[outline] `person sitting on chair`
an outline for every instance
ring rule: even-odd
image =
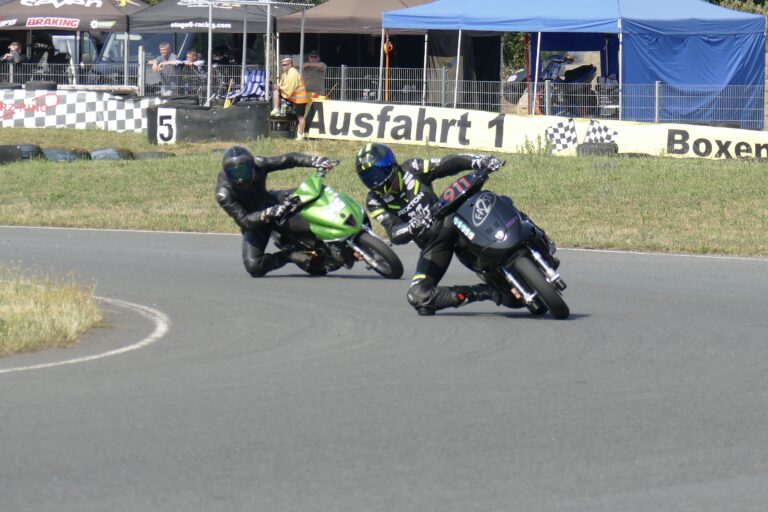
[[[279,85],[274,91],[272,116],[280,115],[280,106],[281,98],[293,104],[297,115],[297,133],[296,140],[303,140],[305,129],[305,111],[309,98],[303,79],[294,66],[293,59],[289,57],[282,59],[281,64],[283,72],[280,78]]]

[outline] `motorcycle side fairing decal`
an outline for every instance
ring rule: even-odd
[[[467,224],[457,215],[453,217],[453,223],[461,233],[465,235],[469,240],[473,240],[475,238],[475,234]]]
[[[495,194],[484,192],[478,196],[474,203],[472,217],[473,226],[479,227],[486,219],[495,204],[496,198]]]

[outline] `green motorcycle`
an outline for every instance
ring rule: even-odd
[[[271,236],[274,243],[280,250],[302,251],[311,256],[313,267],[319,269],[321,273],[331,272],[342,267],[351,268],[358,260],[382,276],[389,279],[399,279],[404,272],[401,261],[388,244],[375,235],[363,207],[350,197],[324,184],[323,179],[329,170],[338,165],[337,161],[317,169],[316,175],[308,177],[283,201],[286,211],[277,221]]]

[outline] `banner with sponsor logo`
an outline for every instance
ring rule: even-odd
[[[308,136],[312,138],[369,141],[410,144],[423,144],[458,149],[508,152],[527,152],[549,148],[556,155],[575,155],[579,145],[593,143],[616,143],[619,153],[638,153],[662,156],[701,158],[768,158],[768,134],[758,131],[677,124],[658,124],[627,122],[610,119],[575,119],[547,116],[518,116],[448,108],[333,101],[314,103],[307,115]]]
[[[0,0],[0,30],[12,30],[16,29],[43,30],[51,29],[73,31],[125,31],[128,27],[128,16],[149,6],[140,0],[11,0],[5,3]]]

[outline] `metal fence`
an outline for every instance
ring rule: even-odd
[[[659,83],[646,85],[624,84],[620,91],[617,83],[606,83],[596,80],[586,83],[570,83],[547,81],[537,83],[458,80],[449,69],[392,68],[380,80],[378,67],[327,67],[319,76],[317,70],[307,71],[305,77],[309,90],[340,100],[461,108],[511,114],[564,116],[578,118],[609,118],[661,123],[676,122],[759,129],[765,126],[765,87],[757,86],[668,85]],[[134,85],[141,95],[183,96],[203,104],[211,100],[220,102],[229,90],[238,90],[241,86],[242,68],[238,65],[218,65],[213,68],[211,98],[206,97],[207,77],[185,70],[162,75],[152,72],[149,66],[141,70],[134,64],[129,66],[127,79],[123,64],[116,63],[112,66],[53,64],[18,64],[0,63],[0,84],[7,82],[22,84],[28,81],[51,81],[61,85]]]

